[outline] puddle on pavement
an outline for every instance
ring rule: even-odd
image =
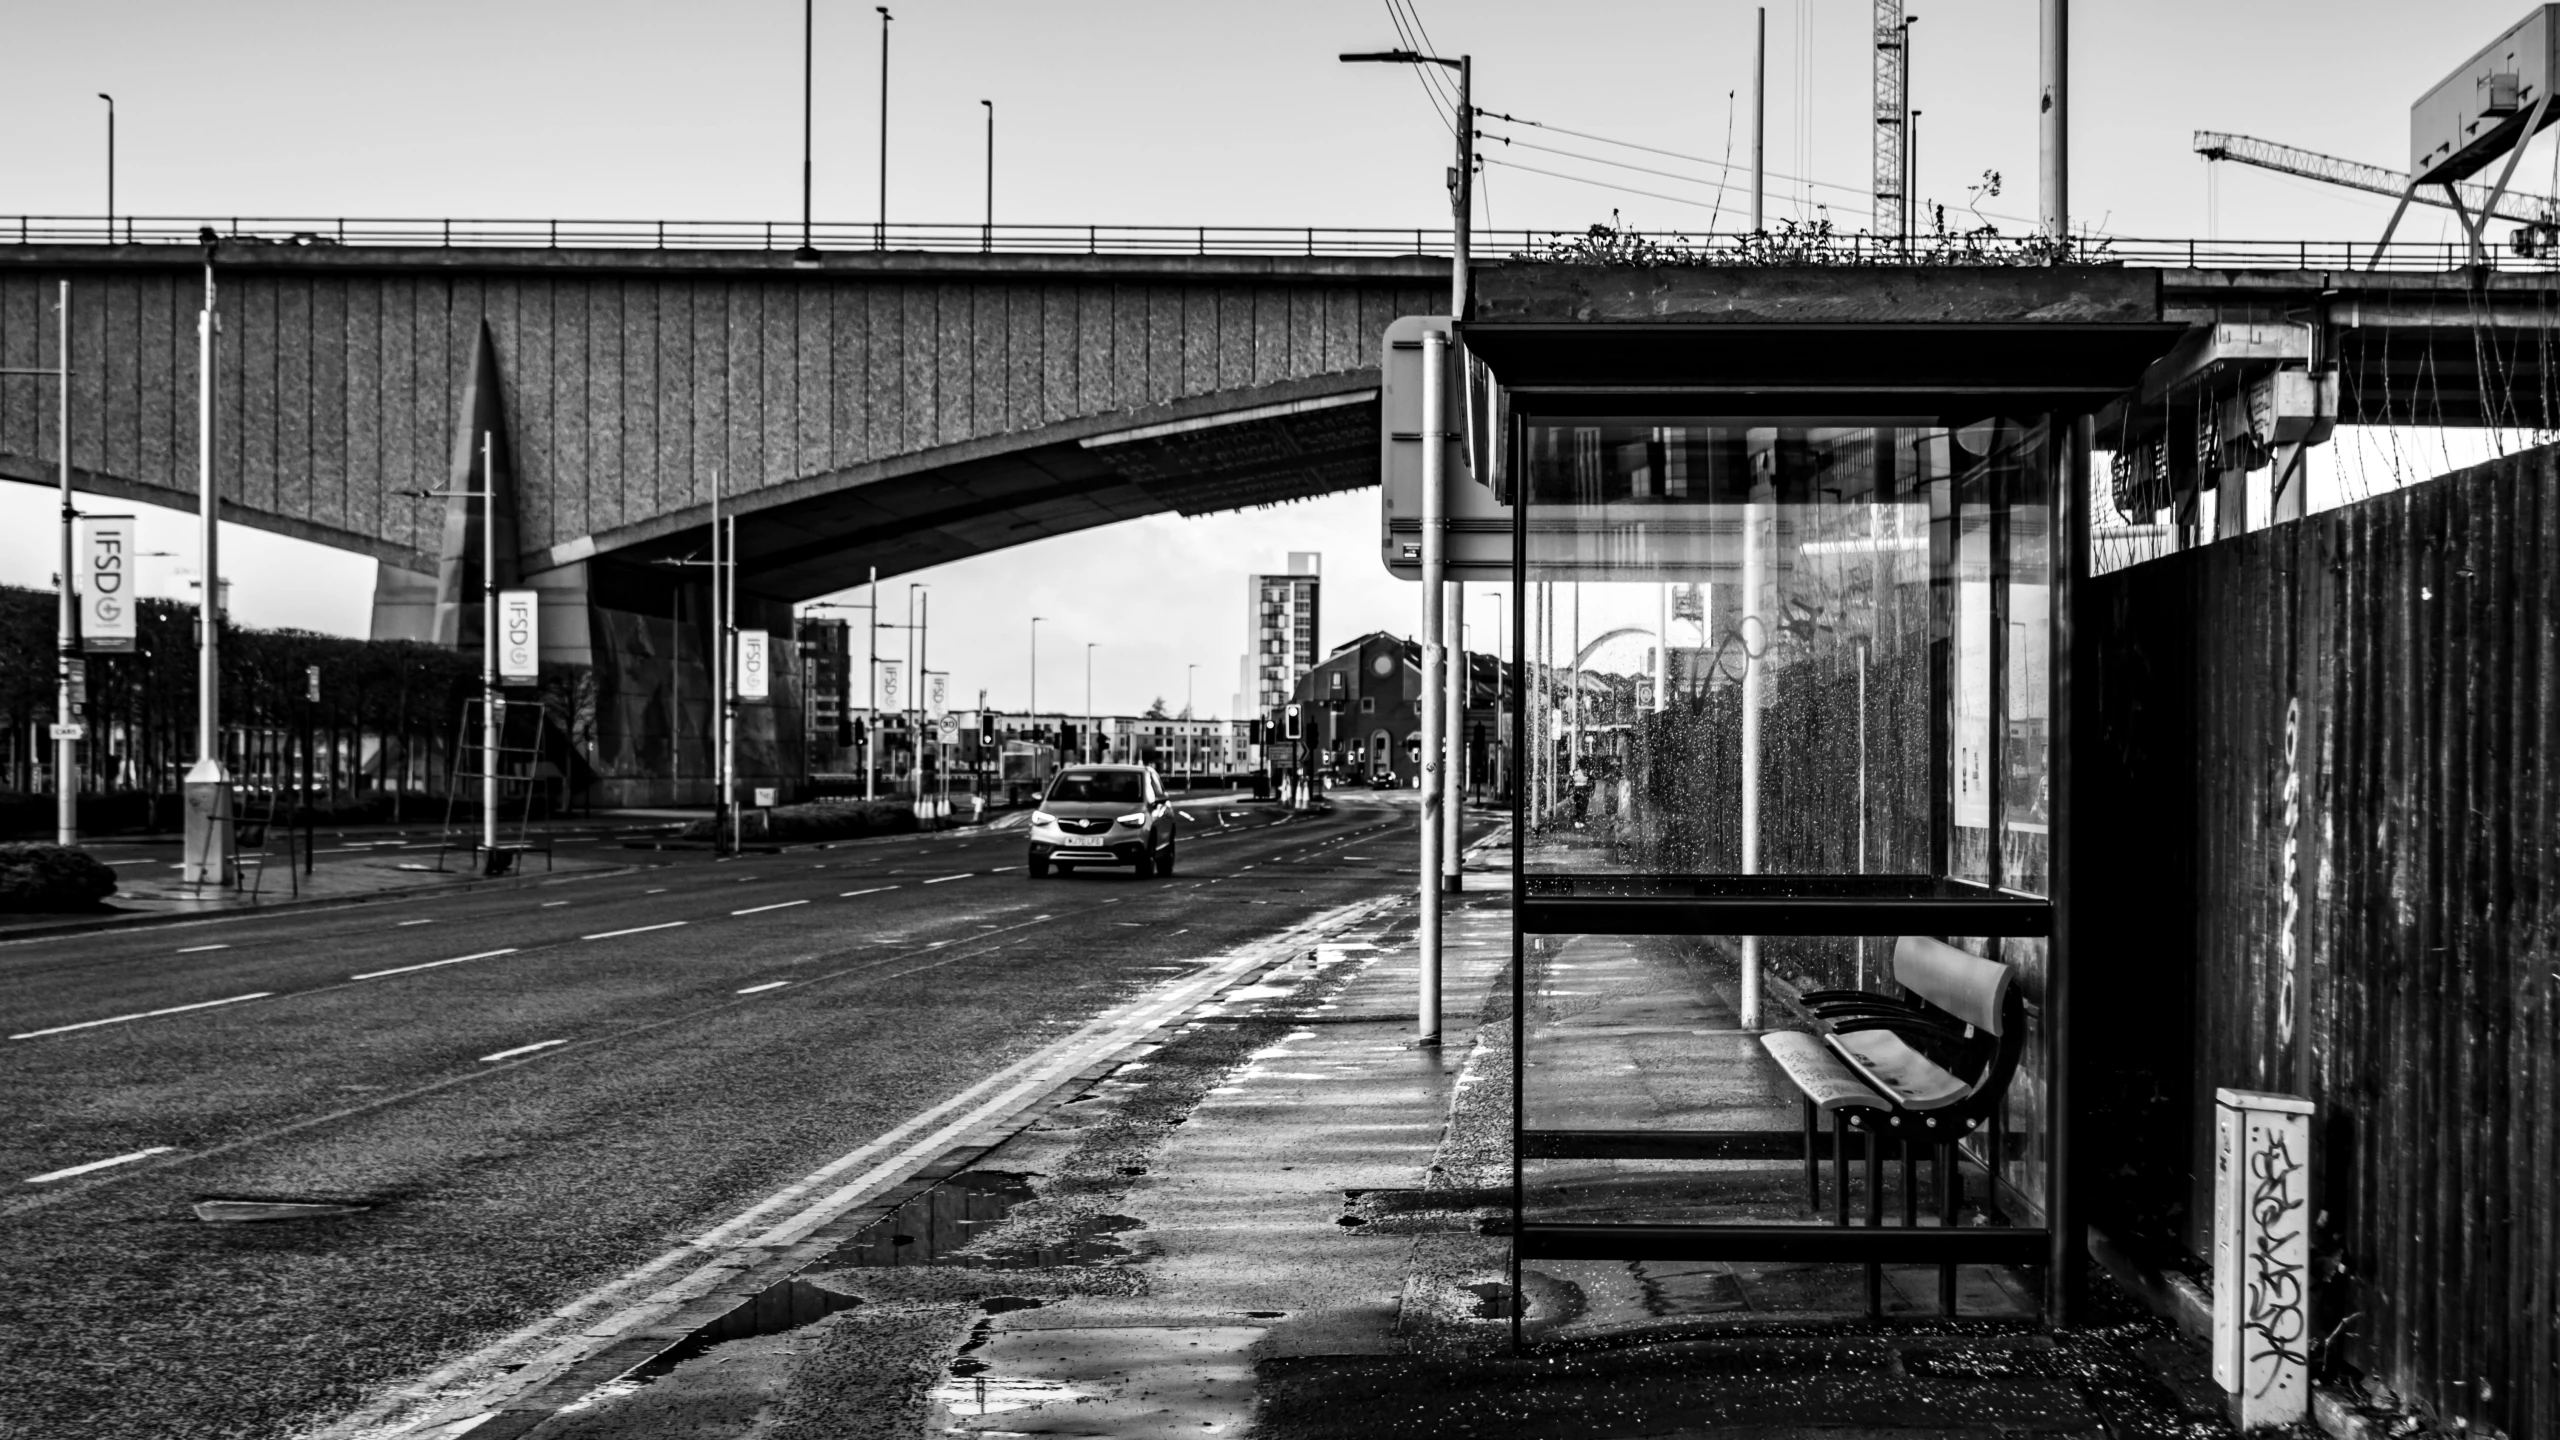
[[[990,1254],[959,1253],[1005,1220],[1016,1206],[1035,1198],[1028,1176],[1004,1172],[965,1172],[908,1200],[891,1214],[851,1238],[817,1263],[816,1269],[884,1268],[933,1265],[1000,1270],[1047,1268],[1095,1263],[1126,1256],[1126,1248],[1107,1237],[1142,1224],[1132,1217],[1108,1214],[1074,1220],[1063,1236]]]
[[[970,1375],[951,1378],[932,1392],[931,1398],[956,1418],[989,1415],[1033,1406],[1095,1397],[1094,1392],[1056,1381],[1018,1377]]]

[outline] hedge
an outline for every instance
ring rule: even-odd
[[[117,880],[113,869],[81,850],[46,844],[0,844],[0,914],[91,910],[117,890]]]

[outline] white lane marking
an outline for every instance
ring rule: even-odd
[[[494,1062],[509,1059],[569,1043],[566,1039],[552,1039],[515,1048],[480,1057],[482,1063]]]
[[[28,1177],[24,1183],[43,1184],[65,1179],[140,1160],[173,1150],[171,1146],[157,1146],[142,1150]]]
[[[350,981],[360,981],[417,972],[449,965],[519,953],[515,947],[497,950],[413,965],[364,973],[350,976]]]
[[[688,924],[687,920],[669,922],[583,936],[581,940],[592,941],[678,927]]]
[[[113,1017],[9,1035],[10,1040],[23,1040],[221,1006],[247,1002],[270,997],[274,992],[256,992],[233,997]]]
[[[900,888],[897,884],[842,893],[839,898],[852,898],[874,894]]]
[[[988,873],[1001,873],[1019,868],[1011,865],[993,867]]]
[[[189,947],[183,947],[174,952],[180,954],[198,953],[223,950],[230,948],[229,943],[216,943]]]
[[[554,908],[560,906],[565,906],[571,902],[564,900],[563,901],[545,902],[537,908]]]
[[[643,894],[648,894],[652,895],[666,892],[666,886],[645,890]]]
[[[734,993],[742,995],[757,993],[786,986],[791,982],[783,981],[774,981],[739,989]]]
[[[1187,811],[1176,811],[1182,820],[1196,822],[1196,818]]]
[[[971,878],[969,873],[949,875],[923,881],[923,884],[936,884],[964,878]]]
[[[433,919],[417,919],[407,921],[397,922],[394,928],[403,928],[434,923]]]
[[[730,912],[732,916],[743,916],[802,905],[809,903],[805,898],[738,910]]]

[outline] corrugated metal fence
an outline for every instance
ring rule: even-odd
[[[2372,1377],[2418,1408],[2518,1437],[2560,1435],[2560,1033],[2552,1007],[2560,982],[2560,462],[2547,448],[2094,581],[2079,657],[2094,686],[2076,765],[2092,821],[2083,869],[2105,893],[2082,922],[2098,942],[2081,962],[2097,1042],[2085,1056],[2094,1110],[2085,1121],[2098,1222],[2164,1249],[2203,1254],[2214,1086],[2291,1091],[2316,1099],[2317,1288],[2311,1333],[2330,1378]]]

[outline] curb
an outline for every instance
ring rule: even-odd
[[[351,895],[262,901],[247,907],[218,911],[168,914],[132,913],[88,918],[51,925],[24,927],[0,926],[0,946],[27,941],[124,929],[253,918],[288,911],[346,908],[416,898],[499,889],[522,888],[537,884],[612,877],[637,872],[647,867],[627,864],[586,871],[458,880],[450,884],[378,890]]]

